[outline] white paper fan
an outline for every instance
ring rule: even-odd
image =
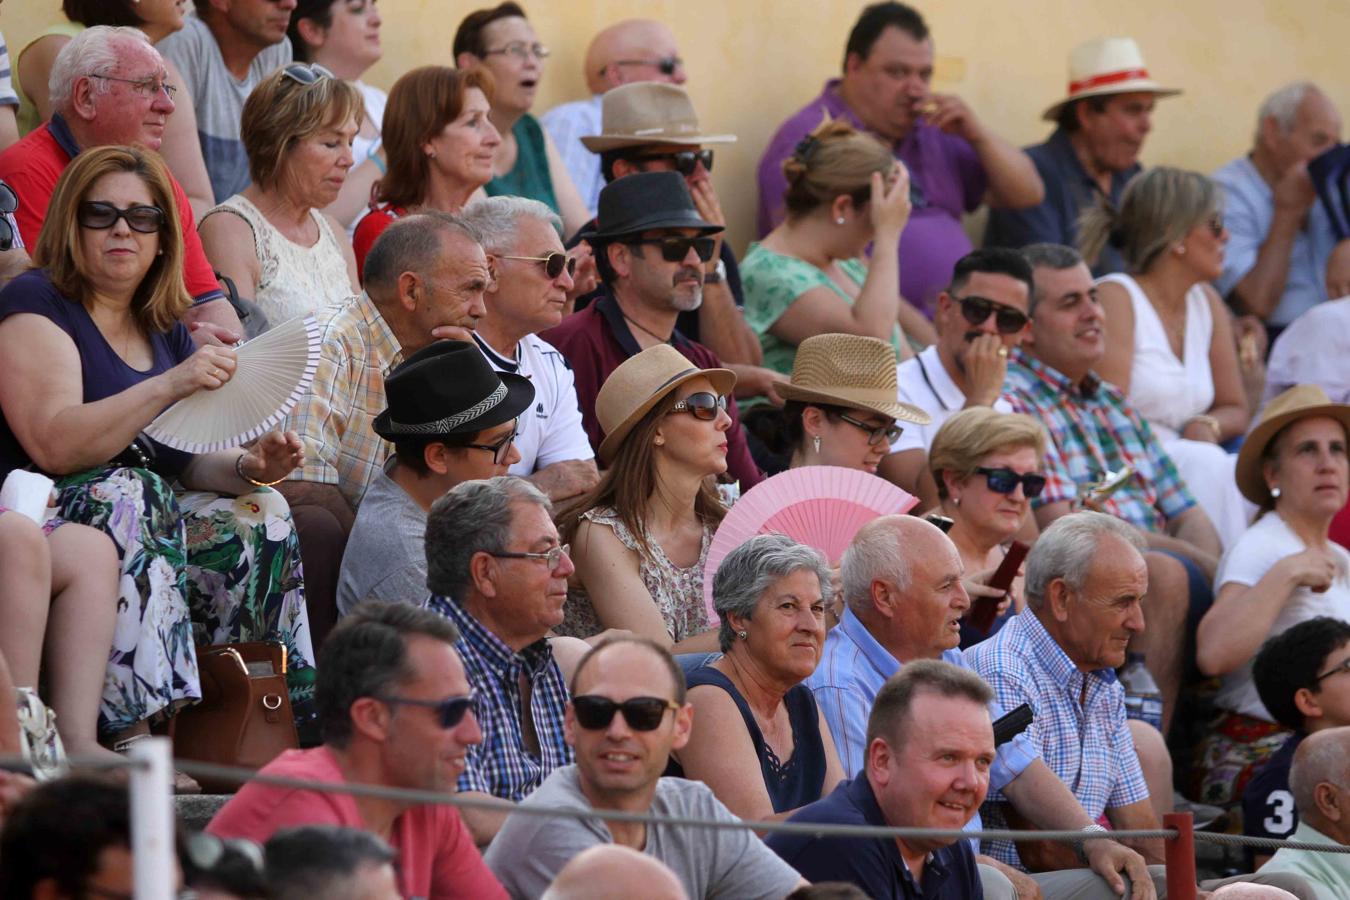
[[[850,468],[812,465],[791,469],[763,481],[745,493],[728,512],[714,535],[704,569],[704,597],[710,619],[717,622],[712,593],[713,578],[720,564],[729,553],[754,535],[778,532],[821,551],[831,565],[836,565],[859,528],[878,516],[907,513],[919,500],[883,478]]]
[[[144,432],[156,441],[175,449],[193,453],[205,453],[237,446],[262,436],[279,423],[309,388],[318,365],[321,333],[314,316],[290,319],[236,348],[237,367],[232,378],[217,390],[201,390],[169,407],[148,425]]]

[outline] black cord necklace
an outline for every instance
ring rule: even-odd
[[[663,337],[653,332],[630,317],[627,313],[620,309],[621,314],[625,321],[655,339],[662,343],[668,343],[670,339],[669,336]]]

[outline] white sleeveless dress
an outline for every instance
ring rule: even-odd
[[[1177,358],[1158,313],[1136,281],[1130,275],[1114,274],[1101,278],[1097,283],[1112,282],[1124,288],[1130,297],[1134,316],[1134,347],[1128,399],[1146,421],[1173,460],[1191,492],[1213,522],[1225,550],[1243,534],[1254,510],[1239,493],[1234,477],[1236,456],[1225,452],[1220,445],[1181,438],[1180,432],[1189,418],[1206,412],[1214,403],[1214,382],[1209,357],[1214,325],[1211,308],[1203,288],[1197,284],[1186,295],[1186,314],[1182,359]]]

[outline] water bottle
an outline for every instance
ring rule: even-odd
[[[1163,715],[1163,700],[1159,687],[1145,664],[1145,656],[1141,653],[1128,653],[1125,665],[1117,675],[1125,690],[1125,702],[1127,718],[1145,722],[1161,731]]]

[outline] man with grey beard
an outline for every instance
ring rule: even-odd
[[[595,414],[595,398],[608,375],[627,358],[658,343],[669,343],[699,368],[723,367],[713,351],[681,334],[675,327],[679,312],[697,309],[702,300],[703,264],[713,255],[713,235],[724,229],[700,218],[683,178],[676,172],[645,172],[618,179],[601,190],[596,229],[581,236],[592,245],[605,291],[584,310],[565,317],[562,323],[539,336],[562,353],[572,367],[585,429],[594,449],[604,436]],[[746,491],[764,477],[751,458],[735,402],[729,396],[727,408],[733,422],[728,434],[728,473]]]

